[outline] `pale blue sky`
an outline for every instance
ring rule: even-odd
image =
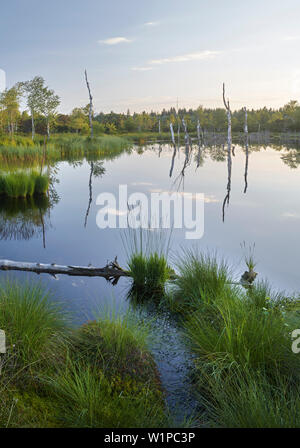
[[[93,93],[96,111],[124,111],[158,110],[175,105],[178,96],[180,106],[195,107],[200,104],[213,107],[222,106],[222,81],[226,82],[227,90],[233,108],[262,106],[277,107],[292,99],[300,99],[300,0],[253,0],[248,2],[239,0],[153,0],[149,1],[139,0],[54,0],[47,2],[36,0],[12,0],[1,4],[0,17],[0,68],[6,71],[8,87],[18,81],[28,79],[38,74],[44,77],[49,84],[62,98],[61,112],[69,112],[74,106],[83,106],[88,102],[83,72],[87,68]]]

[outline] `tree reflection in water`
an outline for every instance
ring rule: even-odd
[[[46,196],[33,196],[35,197],[17,198],[1,197],[0,206],[0,240],[28,240],[34,237],[42,234],[44,248],[45,246],[45,237],[46,229],[50,227],[50,199]]]

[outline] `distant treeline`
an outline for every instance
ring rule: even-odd
[[[32,133],[33,139],[36,132],[50,136],[50,132],[61,133],[72,133],[89,134],[89,105],[81,108],[76,108],[69,114],[61,114],[56,111],[61,101],[52,89],[47,88],[43,77],[35,77],[30,81],[20,82],[0,94],[0,133],[7,133],[11,135],[18,133]],[[182,108],[178,110],[171,108],[167,110],[163,109],[160,113],[154,112],[130,113],[129,109],[126,113],[95,113],[93,119],[94,131],[95,135],[108,134],[151,132],[170,132],[170,123],[173,123],[174,129],[178,130],[178,125],[182,126],[181,120],[184,119],[190,132],[196,132],[198,120],[202,130],[212,132],[224,132],[227,128],[227,118],[225,109],[221,108],[212,109],[200,106],[196,109],[188,109]],[[300,131],[300,104],[294,100],[279,109],[270,109],[265,107],[257,110],[248,110],[248,126],[249,132],[258,132],[262,131],[281,132]],[[244,130],[245,111],[241,109],[232,113],[232,132],[240,132]],[[25,98],[27,110],[20,112],[21,103]]]

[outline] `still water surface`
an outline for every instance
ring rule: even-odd
[[[14,206],[1,199],[0,210],[0,258],[22,261],[37,261],[47,263],[103,266],[117,255],[120,265],[126,266],[126,256],[118,229],[98,229],[95,218],[100,207],[95,204],[98,193],[111,192],[118,196],[119,184],[128,185],[128,193],[142,192],[148,195],[152,192],[177,191],[188,193],[205,193],[205,223],[204,236],[198,241],[185,239],[185,229],[175,229],[172,234],[171,255],[179,254],[182,248],[198,247],[202,250],[216,251],[226,258],[236,274],[237,281],[245,268],[240,244],[244,241],[248,244],[255,244],[255,256],[258,261],[257,269],[260,278],[268,278],[275,288],[292,292],[300,290],[299,262],[300,244],[299,232],[300,216],[300,161],[298,150],[267,146],[252,146],[247,157],[244,147],[236,146],[231,157],[231,176],[228,180],[228,156],[226,148],[194,149],[188,156],[184,147],[175,153],[172,146],[155,144],[136,148],[111,161],[99,161],[95,163],[93,176],[91,177],[91,165],[87,161],[75,163],[61,162],[51,168],[52,175],[57,181],[52,184],[56,199],[50,209],[41,204],[31,208],[21,207],[16,211]],[[56,300],[62,301],[67,309],[73,313],[74,321],[81,323],[92,317],[93,310],[99,308],[126,306],[126,293],[129,281],[123,278],[115,288],[103,279],[60,276],[57,280],[47,275],[40,275],[42,282],[51,289]],[[153,349],[163,374],[163,382],[174,391],[186,380],[186,373],[182,360],[186,357],[177,333],[168,322],[160,325],[168,335],[172,333],[176,354],[162,345]],[[12,274],[22,278],[36,279],[36,274]],[[224,200],[229,192],[229,198],[224,207]],[[2,271],[0,279],[6,275]]]

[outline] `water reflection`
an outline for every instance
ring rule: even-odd
[[[227,192],[223,202],[222,211],[222,217],[223,223],[225,220],[225,209],[226,205],[229,206],[231,189],[231,185],[232,167],[232,156],[231,158],[232,153],[231,150],[230,145],[228,145],[227,156],[227,171],[228,175],[227,184]]]
[[[55,188],[55,184],[59,182],[57,177],[59,171],[57,167],[51,165],[43,167],[42,164],[39,170],[41,174],[47,174],[49,181],[49,187],[46,195],[35,195],[17,198],[4,195],[0,195],[0,240],[29,240],[35,237],[41,236],[43,248],[46,248],[46,232],[51,227],[50,214],[50,210],[58,203],[60,199]],[[23,168],[21,169],[8,170],[4,172],[10,173],[19,172],[30,173],[33,168]]]
[[[176,145],[173,145],[174,147],[171,163],[171,166],[169,176],[171,178],[173,173],[175,161],[176,153],[177,153],[177,149]],[[161,150],[159,153],[159,158],[160,156]]]
[[[0,240],[28,240],[36,236],[42,235],[43,248],[46,248],[46,230],[51,227],[50,216],[50,199],[46,196],[33,196],[35,197],[17,198],[2,197],[0,203]]]
[[[246,135],[245,151],[246,153],[245,166],[244,179],[245,181],[244,194],[246,194],[248,186],[248,173],[249,155],[249,145],[248,132]]]
[[[87,225],[89,215],[91,206],[93,199],[93,177],[97,178],[102,177],[105,173],[105,169],[103,165],[103,162],[99,161],[97,162],[89,162],[90,167],[90,171],[88,188],[89,194],[88,205],[87,210],[85,216],[84,227],[88,226]]]

